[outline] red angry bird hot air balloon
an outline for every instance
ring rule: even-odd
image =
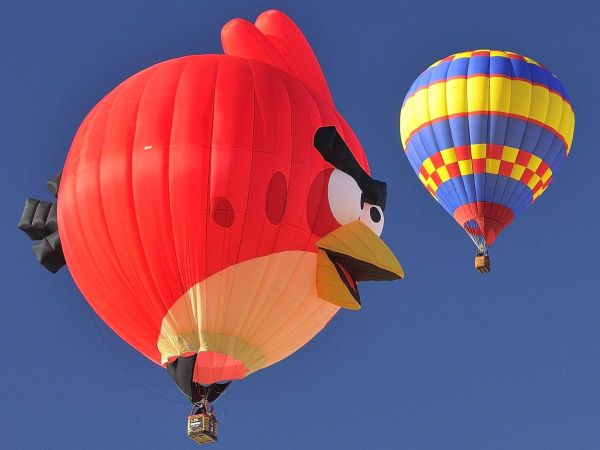
[[[280,11],[266,11],[253,24],[240,19],[231,20],[222,30],[223,55],[193,55],[166,61],[143,70],[120,84],[96,105],[81,124],[66,160],[58,193],[58,227],[36,233],[45,239],[36,245],[38,257],[54,269],[61,247],[75,282],[94,310],[119,336],[156,363],[166,367],[182,391],[193,401],[213,401],[229,382],[276,363],[304,345],[327,324],[340,308],[359,309],[358,281],[402,278],[402,267],[380,238],[386,197],[385,184],[371,178],[365,153],[352,130],[335,108],[317,59],[298,27]],[[29,199],[29,216],[45,204]],[[30,231],[35,228],[25,213],[20,227]]]

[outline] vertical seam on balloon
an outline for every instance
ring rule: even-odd
[[[469,191],[466,186],[465,180],[465,176],[460,171],[460,165],[459,170],[460,174],[459,178],[461,183],[462,183],[464,196],[468,203],[472,203],[469,193]],[[453,148],[456,155],[456,145],[457,141],[454,137],[453,133],[453,129],[450,122],[451,119],[448,119],[448,124],[450,131],[451,136],[451,140],[453,144]],[[449,85],[446,81],[445,85],[446,107],[448,104],[448,99]],[[454,213],[461,205],[459,202],[451,212],[447,210],[452,216],[454,219]],[[459,226],[464,229],[463,223],[459,223]],[[457,200],[460,202],[461,200],[460,195]],[[452,183],[456,183],[454,181],[448,180]],[[451,64],[448,64],[448,71],[449,68]],[[458,163],[458,156],[457,159],[457,165]],[[465,86],[466,89],[466,83]]]
[[[514,190],[515,185],[511,182],[511,188],[508,187],[508,184],[505,184],[504,189],[498,202],[507,208],[502,210],[500,216],[501,220],[505,221],[507,215],[509,210],[514,212],[510,200],[511,194]],[[518,78],[514,69],[513,61],[506,52],[504,52],[504,57],[510,65],[510,70],[511,74],[508,85],[510,88],[508,113],[510,114],[512,101],[513,89],[513,80]],[[503,141],[503,150],[507,145],[508,129],[510,125],[510,116],[507,120],[507,124]],[[498,172],[495,185],[496,185],[500,175]],[[520,152],[520,147],[516,149]]]
[[[555,151],[552,160],[545,161],[542,156],[536,155],[543,161],[547,163],[549,167],[553,167],[555,162],[561,158],[566,159],[567,157],[567,147],[565,147],[565,153],[559,151]],[[554,134],[552,136],[552,140],[548,146],[548,151],[543,155],[546,156],[549,151],[553,148],[554,144],[558,141],[558,137]],[[565,107],[565,102],[561,102],[561,109],[560,116],[559,125],[563,118]],[[552,170],[551,178],[548,182],[547,186],[544,188],[544,192],[551,183],[553,178],[558,171],[559,170]],[[541,194],[537,197],[531,199],[533,204],[541,195]],[[546,122],[548,115],[550,105],[548,105],[548,109],[546,115]],[[545,73],[546,77],[552,76]],[[568,141],[565,145],[569,146]]]
[[[140,91],[138,95],[138,100],[135,107],[136,109],[136,113],[135,111],[136,116],[136,118],[139,110],[139,101],[141,98],[143,90],[144,90],[148,83],[148,79],[147,81],[146,79],[143,87]],[[156,69],[155,68],[150,76],[151,79],[152,77],[156,71]],[[156,295],[158,295],[158,291],[155,286],[155,291]],[[130,168],[132,166],[131,161],[132,160],[129,160],[129,164]],[[152,348],[152,352],[156,352],[156,348]],[[141,246],[141,239],[139,239],[139,242]],[[133,146],[133,138],[131,142]],[[127,342],[131,342],[130,341],[126,339]],[[137,225],[135,228],[137,231]],[[118,334],[121,336],[121,334],[117,333]],[[145,287],[145,282],[144,285]]]
[[[139,221],[137,215],[137,211],[134,192],[133,175],[133,152],[136,142],[136,137],[138,132],[138,128],[137,126],[140,119],[140,105],[145,95],[149,85],[153,78],[157,76],[160,70],[156,69],[149,78],[142,89],[137,106],[135,121],[135,129],[134,134],[128,154],[129,158],[129,164],[131,172],[129,179],[131,189],[129,191],[130,201],[133,211],[133,218],[135,225],[133,228],[135,234],[140,245],[141,252],[140,256],[146,261],[148,268],[149,280],[153,283],[156,290],[157,299],[163,304],[164,312],[161,310],[163,315],[167,310],[161,296],[148,261],[139,229]],[[150,302],[150,307],[154,307],[154,302]]]
[[[455,197],[457,203],[461,202],[461,196],[454,182],[449,179],[447,185],[447,189],[449,192],[451,188],[454,191]],[[436,143],[437,151],[442,158],[441,151],[446,149],[440,147],[435,131],[435,129],[432,125],[431,129],[434,139]],[[437,194],[437,188],[436,190],[436,197],[438,201],[444,208],[447,211],[451,214],[454,213],[449,210],[450,205],[445,205],[446,202],[441,202]],[[448,103],[447,94],[448,90],[447,88],[448,84],[446,83],[444,88],[445,100],[445,105],[447,109]],[[452,141],[452,130],[449,119],[446,123],[448,128],[450,131],[450,137]],[[431,77],[438,66],[437,66],[431,70]],[[430,98],[428,89],[427,101],[429,106],[429,102]],[[448,70],[451,65],[451,62],[448,66]],[[439,187],[445,183],[440,183]]]
[[[421,145],[419,146],[413,144],[412,148],[413,148],[419,159],[421,159],[421,163],[426,160],[428,156],[426,147],[420,134],[416,133],[415,136],[418,137],[418,140]],[[415,118],[416,116],[416,106],[417,108],[416,102],[411,102],[411,105],[410,105],[412,117]],[[435,200],[439,203],[439,201],[436,195],[429,191],[426,185],[423,185],[429,194],[433,196]],[[415,171],[418,176],[419,168],[416,168]],[[407,142],[407,146],[411,143]],[[428,74],[431,76],[431,73]]]
[[[264,266],[258,282],[258,286],[255,292],[256,297],[260,291],[261,292],[265,275],[270,269],[272,258],[269,257],[266,264]],[[271,251],[268,255],[273,255],[276,246],[280,228],[282,225],[281,221],[276,230],[274,238],[273,236]],[[272,72],[277,74],[278,78],[280,79],[281,85],[288,95],[288,103],[291,112],[291,102],[287,88],[279,72],[277,70]],[[250,337],[252,326],[243,326],[242,328],[248,333],[248,339],[244,340],[241,348],[246,348],[248,341],[251,341]],[[277,144],[277,126],[274,126],[273,146],[272,153],[274,159],[275,157],[275,148]],[[263,219],[259,241],[260,243],[262,241],[262,237],[267,220],[265,215]],[[255,314],[252,321],[252,325],[255,323],[259,314]],[[278,116],[276,111],[273,115],[275,118],[275,123]],[[251,70],[253,79],[255,82],[254,72],[251,67]],[[289,158],[290,164],[290,171],[291,169],[291,157]],[[262,365],[264,362],[264,354],[261,363]],[[255,96],[255,102],[258,102],[256,95]],[[253,126],[253,134],[254,132],[254,124]],[[265,306],[262,304],[261,308]]]
[[[249,338],[254,335],[257,329],[257,321],[258,325],[262,324],[268,315],[268,311],[263,314],[263,320],[260,320],[260,314],[255,314],[251,323],[244,327],[248,335],[248,341],[252,341],[253,345],[262,352],[261,346]],[[291,100],[287,85],[284,80],[284,78],[279,71],[279,68],[272,73],[275,73],[279,79],[284,91],[285,91],[288,99],[288,104],[290,115],[290,129],[291,131],[292,117],[292,109]],[[261,292],[262,283],[265,275],[269,270],[272,264],[272,258],[268,258],[260,278],[259,287],[256,292]],[[273,254],[279,235],[280,228],[282,225],[280,224],[277,228],[275,235],[272,242],[271,255]],[[277,127],[274,127],[275,134],[273,137],[273,155],[275,152],[275,146],[277,142]],[[291,150],[290,152],[290,174],[292,165]],[[264,229],[264,224],[267,218],[263,218],[263,228],[261,231],[261,236]],[[293,145],[290,140],[290,151]],[[264,365],[265,358],[260,362]],[[277,117],[277,113],[275,111],[275,117]],[[245,348],[246,343],[242,344]],[[260,306],[263,308],[264,304]],[[263,354],[264,358],[267,356]]]
[[[472,148],[473,144],[471,136],[471,124],[469,119],[471,111],[469,109],[469,84],[467,80],[465,83],[465,110],[467,111],[466,118],[467,134],[469,141],[469,149],[471,153],[471,160],[473,160],[472,155]],[[485,187],[484,192],[480,192],[476,175],[474,169],[472,177],[473,181],[473,190],[475,194],[475,198],[478,200],[483,198],[485,194]],[[474,203],[470,203],[469,208],[471,211],[471,217],[474,218],[478,217],[479,210],[478,209],[478,202]],[[475,239],[465,228],[464,224],[460,224],[461,226],[467,233],[479,250],[479,248]],[[472,58],[470,55],[467,59],[467,64],[466,73],[468,74],[472,62]]]
[[[482,207],[485,213],[490,214],[483,216],[497,219],[496,211],[502,213],[506,210],[500,210],[497,205],[500,200],[497,196],[497,185],[499,178],[499,174],[489,174],[487,168],[487,161],[488,157],[487,152],[488,146],[492,145],[491,139],[492,133],[492,112],[491,102],[492,98],[491,77],[492,70],[491,67],[491,53],[490,51],[488,61],[488,74],[487,81],[488,99],[487,110],[490,111],[487,115],[486,163],[485,184],[487,188],[489,178],[493,179],[494,187],[492,191],[492,197],[487,204]],[[484,239],[488,247],[490,246],[485,235],[485,229],[484,232]],[[484,198],[484,202],[488,199]]]
[[[130,336],[126,339],[124,337],[123,329],[117,325],[111,325],[114,329],[115,333],[122,337],[123,339],[130,343],[139,343],[138,339],[134,338]],[[90,125],[84,138],[85,141],[89,137],[89,133],[92,133],[92,128]],[[91,122],[95,122],[97,118],[97,111],[91,121]],[[89,260],[94,266],[96,265],[93,260]],[[87,148],[87,145],[82,145],[82,149]],[[110,291],[110,286],[106,285],[107,289],[106,290]],[[96,269],[97,273],[101,273],[101,270]],[[80,228],[83,232],[84,229],[80,224]],[[87,245],[87,240],[82,240]],[[104,277],[100,277],[98,278],[104,280]],[[110,100],[114,102],[114,97]],[[92,309],[96,310],[92,305]],[[78,209],[78,216],[79,214],[79,207]],[[112,108],[112,102],[111,105]],[[80,154],[81,157],[81,151]],[[81,218],[80,221],[81,224]],[[101,201],[101,196],[100,199]],[[91,302],[90,305],[91,307]]]
[[[171,167],[173,130],[175,118],[175,109],[177,105],[177,98],[181,80],[186,69],[189,65],[189,59],[186,59],[180,70],[175,84],[173,90],[173,100],[172,105],[170,127],[168,133],[167,145],[168,145],[166,161],[166,168],[164,177],[166,193],[166,198],[168,203],[167,208],[171,238],[172,249],[173,253],[175,266],[177,270],[176,278],[179,283],[181,295],[179,297],[185,296],[188,290],[183,284],[181,268],[179,265],[179,258],[177,252],[177,247],[174,234],[171,204],[171,179],[170,175]],[[170,308],[167,309],[165,304],[165,316],[174,329],[181,329],[177,325],[177,318],[174,316],[169,316],[169,312]],[[191,326],[194,322],[194,316],[193,311],[190,313],[188,302],[184,301],[185,308],[188,318],[188,322]]]
[[[298,298],[298,302],[294,308],[288,312],[285,320],[276,328],[272,329],[270,333],[260,343],[260,348],[264,347],[269,340],[285,325],[308,300],[310,296],[306,295],[302,299]],[[314,103],[319,114],[321,124],[325,123],[319,103],[315,97],[315,91],[309,86],[303,84],[302,88],[308,92],[309,96],[308,96]],[[285,288],[287,288],[299,269],[298,263],[295,267],[294,271],[288,279]],[[280,338],[284,339],[284,341],[289,343],[290,337],[290,333],[288,333]],[[277,300],[278,303],[284,297],[284,293],[288,289],[284,289]],[[311,152],[311,161],[316,157],[320,158],[316,152]],[[306,216],[306,202],[303,202],[303,206],[304,210],[302,216]],[[323,200],[323,196],[326,195],[327,187],[326,185],[322,193],[321,201]],[[318,305],[313,312],[309,313],[307,317],[314,317],[314,312],[318,309]],[[296,324],[296,329],[300,327],[301,324],[305,324],[307,319],[301,322]],[[334,121],[340,122],[334,114]],[[293,353],[297,349],[293,349],[289,354]],[[310,236],[309,239],[307,243],[310,242]],[[339,123],[334,124],[339,126]],[[313,165],[311,162],[311,169]],[[291,327],[290,330],[294,331]]]
[[[223,314],[222,321],[220,328],[222,330],[227,319],[227,314],[229,310],[229,304],[231,301],[232,291],[236,281],[236,276],[238,269],[239,256],[241,251],[244,232],[250,195],[252,176],[252,172],[254,157],[254,153],[253,149],[255,141],[255,137],[254,120],[256,116],[256,103],[257,99],[256,92],[256,84],[252,70],[248,62],[246,60],[243,65],[250,74],[252,81],[252,89],[253,93],[252,102],[252,118],[250,122],[252,130],[252,138],[249,149],[250,155],[248,185],[246,193],[246,200],[242,216],[242,225],[240,230],[239,239],[236,257],[234,261],[232,280]],[[235,353],[239,340],[239,334],[235,334],[235,343],[233,347],[233,353]],[[219,376],[221,378],[224,366],[222,366]]]
[[[208,159],[208,168],[207,173],[208,177],[207,188],[207,205],[205,233],[205,242],[209,241],[210,220],[212,212],[212,206],[211,202],[212,192],[212,179],[214,143],[215,111],[216,111],[217,95],[219,80],[219,76],[221,61],[219,59],[216,69],[213,93],[210,135],[210,155]],[[200,298],[202,313],[196,317],[198,335],[200,336],[202,332],[202,325],[208,326],[208,298],[210,297],[209,288],[210,283],[205,283],[205,298]],[[208,252],[205,248],[204,255],[205,257],[204,276],[208,276]]]
[[[546,163],[550,166],[546,157],[552,145],[555,141],[555,137],[553,137],[551,143],[545,148],[540,148],[540,140],[544,130],[541,130],[538,136],[535,144],[532,149],[532,153],[540,159],[542,163]],[[550,111],[550,94],[548,94],[548,103],[546,109],[546,114],[543,121],[544,124],[547,124],[549,109]],[[530,188],[532,192],[532,204],[537,200],[536,193],[533,189]],[[548,83],[550,82],[548,78],[547,74],[544,70],[544,75]],[[561,114],[562,112],[562,106],[565,102],[561,100]],[[532,102],[533,100],[533,93],[532,95]],[[533,172],[537,172],[537,170]]]
[[[510,64],[511,74],[510,82],[508,84],[510,91],[508,95],[508,102],[509,100],[508,111],[510,115],[513,92],[513,85],[512,81],[515,75],[514,68],[512,61],[509,57],[506,52],[502,52],[504,53],[504,59]],[[514,184],[510,190],[510,192],[506,186],[501,198],[502,204],[509,208],[514,212],[514,208],[511,202],[510,203],[511,194],[514,190]],[[507,146],[507,138],[510,125],[510,120],[513,120],[508,116],[503,143],[503,148]],[[518,152],[521,149],[517,148]]]
[[[530,90],[530,95],[528,107],[529,109],[526,117],[525,118],[525,127],[518,146],[519,150],[523,148],[524,137],[525,137],[529,123],[529,119],[531,112],[531,107],[533,91],[532,92],[533,87],[531,85]],[[517,181],[525,186],[527,190],[522,191],[516,199],[514,204],[508,206],[516,211],[520,211],[521,208],[515,207],[524,201],[523,197],[527,192],[530,188],[524,183]],[[516,188],[514,183],[507,196],[508,199],[512,198],[512,196]],[[510,61],[513,68],[512,72],[516,74],[514,60],[509,58],[509,62]],[[512,88],[511,91],[511,106],[512,104],[513,96]],[[531,148],[531,153],[535,153],[535,148]],[[531,77],[531,71],[528,65],[527,66],[530,73],[530,79]],[[531,196],[533,200],[533,193],[531,190]],[[515,212],[515,219],[517,215]]]
[[[130,284],[126,277],[121,276],[124,272],[123,267],[123,263],[116,253],[116,248],[112,239],[106,219],[102,189],[101,177],[102,169],[102,154],[105,147],[105,141],[111,116],[114,111],[115,104],[117,100],[118,94],[116,94],[113,102],[110,106],[108,113],[108,117],[106,121],[106,128],[103,137],[103,142],[100,148],[99,161],[97,171],[97,189],[99,200],[99,215],[103,221],[105,233],[110,247],[109,252],[112,253],[113,261],[116,261],[118,266],[119,270],[113,270],[121,285],[125,287],[131,296],[131,299],[135,301],[138,305],[140,299],[135,295],[135,291]],[[119,306],[127,306],[127,302]]]
[[[286,283],[273,304],[272,308],[285,298],[285,293],[289,284],[299,270],[299,264],[296,264],[292,272],[288,277]],[[309,95],[308,97],[312,99],[320,116],[320,123],[324,122],[319,105],[313,94],[313,90],[304,83],[300,81],[302,87]],[[272,331],[259,342],[254,342],[254,345],[259,349],[263,347],[273,335],[275,331],[271,330]],[[280,73],[277,73],[281,80],[288,96],[288,100],[290,107],[290,120],[291,118],[292,110],[291,99],[287,85]],[[260,327],[269,315],[265,315],[262,320],[254,321],[253,326],[254,330]],[[281,321],[284,323],[292,316],[297,308],[304,302],[305,299],[299,302],[296,306],[287,316],[285,321]],[[301,217],[306,217],[306,202],[303,202],[303,212]],[[296,238],[300,229],[300,228],[296,226]],[[268,360],[269,356],[265,354],[265,365]],[[311,160],[315,155],[311,151]],[[310,236],[307,243],[307,246],[310,241]]]

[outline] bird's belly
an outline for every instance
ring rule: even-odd
[[[317,258],[317,253],[298,251],[286,251],[272,254],[243,262],[225,269],[194,285],[175,302],[163,319],[158,344],[163,365],[178,355],[200,352],[206,352],[203,362],[206,369],[199,382],[208,384],[224,379],[239,378],[275,363],[288,356],[302,346],[318,333],[340,308],[318,297],[315,283]],[[228,365],[227,376],[219,370]]]

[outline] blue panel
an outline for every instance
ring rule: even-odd
[[[474,56],[469,59],[468,76],[475,75],[489,75],[490,71],[490,58],[489,53],[488,55]]]
[[[448,180],[439,187],[436,194],[440,204],[452,215],[457,207],[476,201],[482,201],[498,203],[511,209],[517,217],[531,204],[532,198],[532,191],[524,184],[511,178],[499,175],[487,174],[476,174]],[[478,191],[482,194],[473,199],[463,194],[464,188],[478,183],[477,178],[485,183],[480,186]]]
[[[425,87],[432,83],[439,82],[454,77],[463,77],[469,75],[502,75],[508,77],[524,79],[536,84],[544,86],[557,93],[570,103],[569,95],[559,79],[546,69],[517,58],[509,58],[501,56],[491,57],[484,55],[467,58],[460,58],[443,62],[423,72],[412,85],[407,94],[406,98],[412,96],[417,89]]]
[[[414,153],[414,148],[418,149],[419,167],[426,158],[446,148],[487,143],[498,145],[505,145],[520,149],[536,155],[543,159],[551,168],[555,174],[566,157],[566,150],[560,139],[549,130],[538,125],[515,118],[510,118],[493,114],[474,115],[467,117],[456,117],[424,127],[413,135],[408,145],[408,154]],[[411,151],[411,144],[415,145]],[[489,134],[487,128],[489,123]]]

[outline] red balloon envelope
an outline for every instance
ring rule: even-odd
[[[207,385],[240,378],[283,359],[306,343],[327,324],[340,307],[359,309],[358,281],[400,278],[403,274],[399,263],[381,239],[386,185],[371,178],[363,148],[349,126],[336,110],[318,62],[301,32],[289,18],[277,11],[267,11],[253,24],[236,18],[222,28],[223,55],[193,55],[166,61],[141,71],[119,85],[91,110],[76,134],[65,165],[58,198],[58,226],[67,264],[78,287],[96,312],[121,337],[156,363],[167,366],[183,391],[195,398],[186,384]]]

